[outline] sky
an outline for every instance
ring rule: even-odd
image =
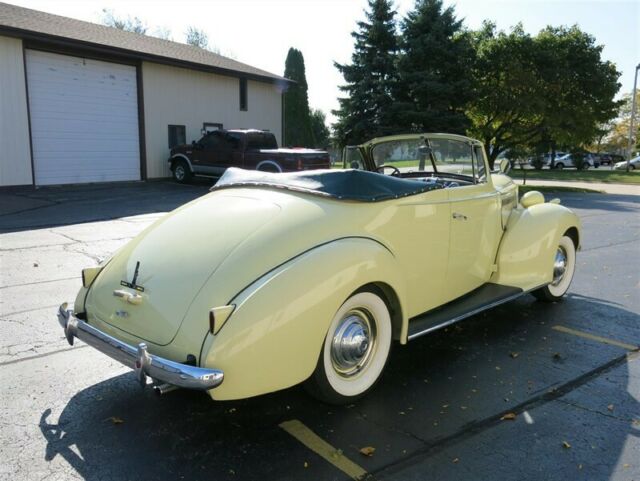
[[[148,26],[151,33],[158,27],[170,30],[174,41],[183,41],[187,26],[194,26],[207,32],[210,44],[223,54],[270,72],[282,75],[288,48],[294,47],[302,51],[305,60],[310,106],[325,111],[330,122],[335,121],[330,111],[338,107],[339,86],[344,81],[332,63],[349,63],[353,47],[351,33],[356,27],[356,22],[364,18],[365,0],[92,0],[4,0],[14,4],[100,24],[103,8],[113,10],[116,15],[138,17]],[[604,45],[603,58],[614,62],[621,73],[622,92],[632,91],[635,66],[640,62],[640,0],[444,0],[445,5],[453,5],[458,16],[468,28],[477,29],[486,18],[495,22],[499,29],[507,29],[521,21],[527,32],[534,34],[547,25],[557,26],[578,24],[580,28],[594,36],[598,44]],[[400,18],[414,6],[414,0],[394,0]]]

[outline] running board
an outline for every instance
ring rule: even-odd
[[[438,329],[448,326],[461,320],[496,306],[510,301],[526,293],[521,288],[490,283],[486,283],[467,294],[442,306],[410,319],[408,329],[408,337],[409,341]]]

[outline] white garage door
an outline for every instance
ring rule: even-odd
[[[132,180],[140,179],[140,166],[136,71],[136,67],[32,50],[26,50],[28,90],[35,176],[36,185]]]

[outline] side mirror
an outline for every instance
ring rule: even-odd
[[[504,158],[499,161],[497,168],[494,168],[494,173],[507,174],[511,169],[511,163],[508,159]]]

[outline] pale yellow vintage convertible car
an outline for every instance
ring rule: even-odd
[[[519,200],[517,186],[503,173],[490,173],[481,142],[447,133],[377,138],[359,147],[350,169],[277,174],[230,169],[207,194],[171,212],[141,233],[100,266],[82,270],[83,284],[72,311],[63,303],[57,316],[71,344],[76,337],[135,370],[142,385],[153,384],[161,394],[178,387],[205,390],[216,400],[245,398],[282,389],[304,382],[310,393],[330,403],[350,402],[372,389],[386,364],[392,342],[404,343],[529,292],[547,302],[561,299],[573,278],[580,238],[580,223],[575,214],[555,201],[546,202],[540,193],[530,191]]]

